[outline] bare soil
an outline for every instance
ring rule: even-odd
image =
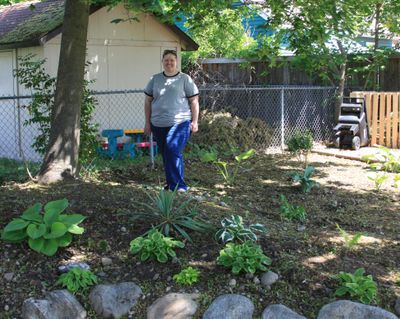
[[[194,196],[199,214],[217,227],[223,218],[232,214],[242,215],[247,223],[260,222],[268,228],[268,234],[261,237],[260,242],[265,254],[272,258],[271,270],[281,275],[279,281],[267,290],[247,276],[241,275],[236,276],[214,262],[223,245],[214,241],[212,234],[190,233],[194,243],[186,243],[186,248],[178,251],[178,262],[163,264],[152,262],[142,263],[128,252],[130,241],[148,230],[151,225],[131,221],[131,216],[144,208],[138,203],[148,201],[144,191],[152,192],[161,189],[164,180],[162,169],[151,170],[143,163],[101,172],[83,179],[53,186],[42,186],[32,183],[9,183],[0,187],[0,228],[4,227],[13,217],[17,217],[28,207],[34,203],[66,198],[70,201],[69,211],[83,214],[89,217],[82,223],[86,230],[82,236],[75,236],[71,246],[61,250],[53,257],[42,256],[29,249],[26,243],[14,244],[0,242],[0,318],[19,318],[23,301],[29,297],[42,298],[46,291],[57,289],[54,285],[59,275],[56,266],[72,261],[86,261],[104,284],[124,281],[133,281],[141,286],[145,296],[138,304],[132,314],[133,318],[145,318],[145,309],[166,292],[198,292],[200,308],[195,317],[200,318],[213,299],[220,294],[231,292],[249,295],[256,307],[255,318],[260,317],[263,310],[269,304],[282,303],[308,318],[315,318],[323,305],[336,299],[334,293],[338,282],[332,277],[340,271],[353,272],[361,266],[373,276],[378,285],[378,298],[373,304],[394,312],[394,303],[400,296],[400,204],[399,191],[393,187],[393,173],[380,192],[376,191],[373,184],[367,177],[367,164],[313,153],[308,161],[316,168],[315,179],[321,186],[304,195],[298,186],[294,186],[288,177],[289,172],[303,169],[302,164],[287,154],[259,154],[243,164],[235,185],[228,188],[212,166],[200,162],[194,158],[186,160],[186,173],[191,189],[188,194],[179,195],[179,202]],[[305,206],[308,217],[305,223],[292,222],[282,219],[279,212],[279,194],[284,194],[292,204]],[[201,270],[201,282],[185,288],[169,279],[184,266],[193,265]],[[352,235],[360,231],[365,235],[353,250],[346,249],[337,229],[336,224]],[[87,294],[79,294],[78,298],[89,312],[89,318],[97,318],[88,303]],[[101,257],[110,257],[114,263],[104,268],[101,263]],[[4,274],[14,272],[12,281],[5,280]],[[233,277],[238,284],[231,288],[228,283]]]

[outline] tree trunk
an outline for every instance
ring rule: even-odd
[[[54,105],[51,116],[51,125],[49,143],[38,177],[39,182],[47,184],[63,180],[68,177],[75,177],[78,173],[78,162],[80,131],[80,117],[85,65],[87,33],[89,14],[90,0],[66,0],[59,62]]]
[[[375,7],[375,17],[374,38],[374,51],[373,53],[374,57],[373,57],[375,65],[374,72],[374,91],[379,90],[380,86],[380,74],[379,65],[377,61],[376,60],[376,53],[379,47],[380,24],[380,17],[381,13],[382,5],[381,3],[377,3]]]
[[[343,58],[343,62],[340,64],[339,73],[338,93],[335,105],[335,119],[338,120],[339,116],[340,107],[342,103],[343,99],[345,83],[346,73],[347,59],[347,55],[345,50],[344,50],[342,42],[339,40],[337,40],[337,45],[338,43],[339,50]]]

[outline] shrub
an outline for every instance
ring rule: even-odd
[[[80,290],[84,292],[91,286],[92,286],[98,282],[97,276],[90,271],[91,270],[84,269],[77,267],[75,267],[70,269],[67,273],[62,274],[57,281],[55,285],[60,285],[65,288],[74,294]]]
[[[166,263],[170,257],[175,257],[176,255],[175,251],[173,250],[175,247],[182,248],[185,246],[183,242],[166,237],[156,229],[152,229],[146,237],[138,237],[130,242],[130,251],[134,254],[140,254],[141,261],[152,260],[154,259],[161,263]]]
[[[191,267],[187,267],[187,268],[182,270],[179,274],[174,275],[173,278],[177,283],[185,285],[191,285],[194,283],[198,282],[200,273],[200,271]]]
[[[220,240],[224,243],[237,240],[240,242],[243,242],[247,240],[257,241],[257,235],[253,232],[259,232],[264,233],[268,232],[264,225],[260,224],[252,224],[247,227],[243,224],[243,218],[238,215],[232,215],[230,219],[225,217],[221,222],[222,227],[215,235],[216,239]]]
[[[290,204],[287,199],[282,193],[280,197],[281,206],[280,207],[281,216],[289,220],[298,220],[302,221],[306,220],[307,215],[305,210],[304,207],[300,206],[295,206]]]
[[[83,234],[84,228],[77,226],[86,218],[79,214],[66,215],[61,213],[67,208],[69,204],[67,198],[49,202],[44,206],[44,212],[42,215],[42,204],[36,203],[25,211],[20,218],[13,219],[4,229],[1,236],[3,240],[11,242],[20,242],[28,238],[28,246],[35,251],[50,256],[54,255],[57,251],[59,247],[66,247],[72,242],[72,234]]]
[[[225,248],[220,251],[220,255],[217,259],[218,264],[231,269],[234,274],[238,274],[241,272],[250,273],[254,273],[258,270],[264,271],[268,270],[266,266],[271,264],[271,259],[265,255],[264,255],[260,246],[255,244],[251,241],[246,241],[241,244],[228,243]]]
[[[147,212],[140,212],[135,214],[134,219],[143,220],[152,224],[154,228],[160,230],[164,235],[169,236],[171,230],[175,230],[179,234],[187,240],[191,241],[191,238],[184,229],[185,228],[196,231],[202,232],[206,232],[212,229],[213,227],[202,221],[193,219],[197,216],[196,210],[187,208],[192,199],[190,198],[177,207],[174,207],[174,201],[177,195],[177,191],[170,192],[170,191],[161,190],[159,194],[153,196],[147,193],[146,194],[150,200],[150,204],[144,203],[139,203],[150,210]]]
[[[310,192],[312,188],[319,185],[318,183],[311,179],[312,174],[314,173],[315,169],[313,166],[307,166],[304,171],[303,173],[294,172],[289,174],[290,175],[295,183],[296,182],[300,183],[302,191],[306,193]]]
[[[304,156],[305,165],[307,165],[308,157],[308,155],[311,150],[313,146],[313,138],[312,133],[308,130],[304,130],[306,131],[296,131],[289,139],[287,144],[288,148],[289,151],[295,155],[300,160],[301,160],[301,156]]]
[[[364,268],[358,268],[354,274],[343,272],[341,272],[335,277],[340,280],[340,286],[335,292],[335,296],[343,296],[349,293],[351,297],[365,304],[369,304],[376,298],[377,292],[377,286],[373,279],[371,275],[364,276],[365,271]]]

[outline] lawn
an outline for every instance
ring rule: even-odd
[[[235,214],[241,215],[246,223],[262,223],[269,231],[258,239],[265,255],[272,259],[271,270],[279,274],[280,278],[269,290],[254,282],[253,276],[235,275],[215,262],[224,244],[214,241],[213,234],[189,232],[194,242],[186,242],[186,248],[177,250],[177,260],[163,264],[154,261],[140,262],[139,258],[129,253],[130,241],[150,229],[149,223],[133,221],[132,216],[145,209],[140,203],[149,201],[145,193],[154,194],[162,189],[164,178],[160,167],[153,170],[144,162],[113,164],[113,168],[88,172],[83,179],[53,186],[41,186],[31,182],[6,182],[1,186],[0,201],[0,228],[4,227],[11,219],[17,217],[28,207],[37,202],[45,203],[53,199],[67,198],[71,204],[67,211],[88,216],[82,224],[85,230],[82,236],[76,236],[69,247],[61,249],[52,257],[43,256],[29,249],[26,243],[12,244],[0,242],[0,275],[14,273],[12,281],[0,280],[0,318],[19,318],[22,301],[31,296],[39,298],[47,291],[55,289],[58,276],[57,266],[70,261],[86,261],[104,284],[124,281],[133,281],[141,287],[145,295],[134,309],[133,318],[145,318],[145,309],[166,292],[196,292],[200,294],[197,318],[201,316],[213,299],[218,295],[229,292],[243,294],[251,298],[256,307],[255,318],[259,317],[268,304],[281,303],[308,318],[315,318],[321,306],[337,299],[334,294],[339,282],[333,277],[341,271],[352,272],[361,267],[377,281],[378,295],[373,304],[393,312],[396,299],[400,297],[400,228],[399,191],[393,187],[393,173],[378,192],[368,176],[366,163],[313,154],[308,162],[316,168],[313,178],[321,185],[306,193],[292,183],[288,173],[303,170],[302,164],[288,153],[277,154],[258,154],[244,162],[233,185],[227,186],[215,168],[193,156],[186,159],[186,176],[191,188],[189,194],[178,194],[178,203],[193,198],[188,207],[196,209],[201,217],[217,227],[223,218]],[[279,194],[284,194],[290,203],[303,206],[308,218],[302,223],[281,218]],[[187,265],[201,270],[199,283],[184,287],[170,279]],[[338,232],[337,224],[350,235],[362,232],[361,240],[351,249],[346,248],[343,236]],[[78,298],[89,313],[89,318],[96,318],[88,303],[87,294],[78,294]],[[111,258],[111,265],[102,266],[101,257]],[[228,285],[232,278],[236,280],[236,286]],[[9,311],[3,310],[7,304]]]

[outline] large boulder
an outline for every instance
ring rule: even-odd
[[[119,318],[124,315],[127,315],[142,294],[141,288],[131,281],[118,284],[102,285],[98,285],[90,292],[89,298],[91,305],[97,314],[105,318]]]
[[[85,310],[73,295],[66,290],[57,290],[48,293],[44,299],[38,299],[30,298],[25,300],[22,307],[22,318],[25,319],[85,319],[87,315]]]
[[[378,307],[370,306],[359,303],[346,300],[341,300],[326,305],[322,307],[318,315],[317,319],[399,319],[396,315]]]
[[[198,306],[194,299],[198,298],[198,294],[192,294],[170,293],[158,299],[151,305],[147,311],[147,319],[187,319],[191,318],[196,313]]]
[[[202,319],[222,319],[220,318],[229,319],[252,319],[253,314],[254,310],[254,306],[250,299],[244,296],[235,294],[226,294],[218,297],[214,300],[204,314]]]
[[[283,319],[281,318],[288,319],[306,319],[305,317],[298,314],[293,311],[289,308],[281,304],[273,304],[275,305],[270,305],[264,309],[261,319]]]

